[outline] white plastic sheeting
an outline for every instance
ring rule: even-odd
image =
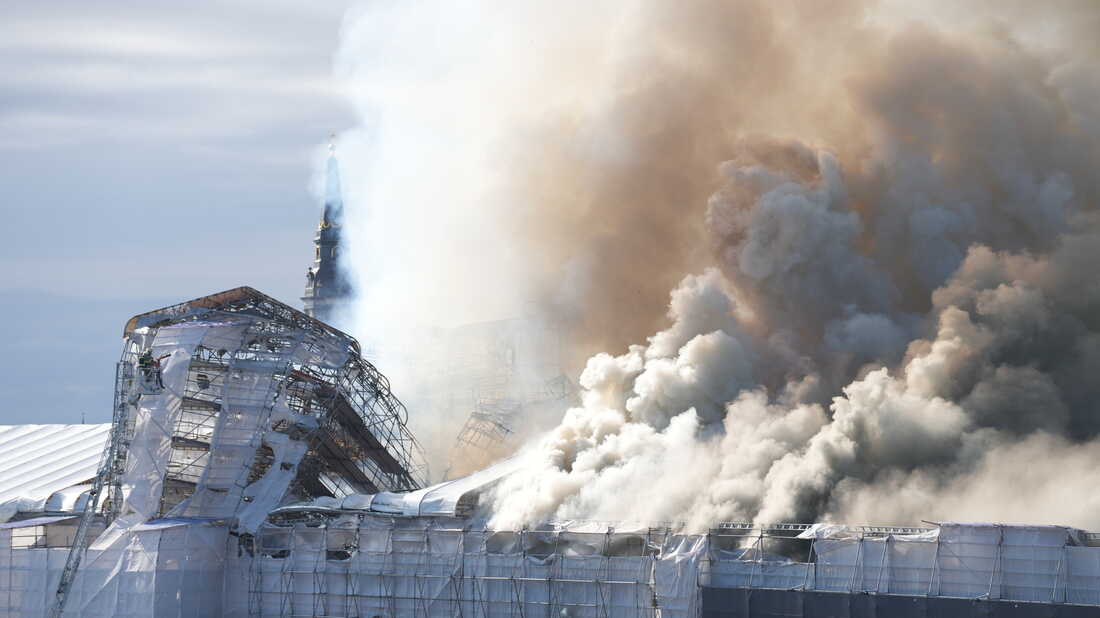
[[[359,510],[412,517],[421,516],[453,517],[462,515],[459,511],[460,503],[475,504],[478,496],[503,478],[522,467],[522,461],[518,456],[504,460],[472,474],[415,491],[403,493],[387,492],[376,494],[355,494],[347,496],[339,501],[327,501],[320,504],[347,510]]]
[[[952,524],[926,534],[862,536],[848,530],[813,540],[815,562],[798,562],[747,547],[741,551],[718,549],[714,535],[679,535],[667,529],[560,523],[523,531],[491,531],[461,519],[346,514],[288,526],[264,525],[253,538],[239,536],[220,522],[166,519],[135,526],[108,546],[90,550],[72,591],[66,616],[357,616],[508,616],[519,615],[587,617],[643,616],[676,618],[700,615],[701,587],[823,591],[927,597],[977,598],[1100,606],[1100,548],[1072,544],[1085,539],[1067,528]],[[66,558],[65,540],[72,531],[73,518],[50,517],[0,525],[0,617],[44,616]]]
[[[63,546],[50,547],[45,541],[45,529],[50,522],[42,519],[12,522],[0,530],[0,616],[7,618],[45,616],[48,605],[52,600],[69,552],[68,548]]]
[[[108,546],[89,549],[68,596],[64,616],[92,617],[146,618],[150,616],[221,616],[227,529],[224,525],[186,520],[158,520],[136,526],[119,536]],[[50,571],[48,580],[55,588],[60,575]],[[55,568],[60,569],[65,564],[63,555]]]
[[[142,338],[152,335],[151,345],[141,347],[151,350],[154,358],[166,357],[162,362],[161,380],[164,387],[141,394],[135,406],[134,433],[127,450],[126,468],[123,477],[123,503],[119,518],[112,527],[121,530],[135,526],[158,516],[168,462],[172,452],[172,432],[181,413],[183,395],[192,354],[213,326],[199,321],[162,328],[154,333],[142,328],[135,336]]]
[[[77,516],[53,516],[13,521],[0,525],[0,614],[3,618],[44,616],[53,601],[59,579],[68,557],[68,547],[73,541],[77,520]],[[143,615],[150,616],[147,605]]]
[[[1084,534],[1075,529],[1053,526],[1023,526],[945,523],[936,529],[917,534],[863,536],[858,530],[841,526],[813,527],[800,536],[813,542],[814,562],[802,563],[767,555],[755,560],[743,560],[713,549],[703,585],[715,587],[740,587],[906,595],[1100,605],[1100,547],[1083,546]]]
[[[0,521],[6,521],[20,513],[38,513],[46,511],[71,511],[77,508],[89,486],[81,486],[94,478],[111,428],[111,424],[71,425],[49,424],[0,426]]]
[[[326,526],[265,527],[257,534],[255,548],[230,558],[227,589],[226,614],[232,616],[488,616],[653,617],[678,618],[698,615],[698,572],[705,556],[705,536],[677,536],[664,529],[635,533],[622,533],[605,528],[600,532],[577,532],[564,525],[516,532],[498,532],[463,527],[463,521],[443,518],[395,518],[370,516],[335,519]]]
[[[314,340],[304,344],[304,330],[291,337],[291,347],[246,358],[230,356],[226,378],[218,378],[210,388],[219,388],[220,405],[227,412],[220,414],[210,435],[203,436],[211,444],[200,465],[194,466],[202,472],[192,495],[171,509],[165,516],[200,518],[236,517],[243,530],[256,528],[284,496],[309,445],[272,429],[280,422],[292,424],[315,423],[311,417],[300,417],[288,408],[277,377],[293,361],[324,362],[346,360],[346,351]],[[269,323],[259,319],[239,318],[216,322],[195,321],[162,327],[154,331],[148,328],[137,329],[130,337],[141,347],[151,349],[154,357],[167,356],[162,366],[163,388],[145,390],[137,401],[133,437],[128,446],[121,515],[113,527],[122,530],[161,515],[165,477],[173,447],[173,430],[179,421],[192,356],[199,345],[211,350],[241,350],[264,335]],[[249,473],[262,444],[272,449],[273,463],[262,477],[249,484]]]
[[[290,360],[290,353],[273,353],[260,358],[250,359],[232,358],[229,363],[229,374],[221,386],[221,404],[227,413],[220,414],[212,436],[207,464],[192,496],[173,510],[171,514],[189,517],[227,517],[238,515],[238,510],[249,510],[253,514],[244,517],[246,529],[256,526],[281,499],[292,479],[297,463],[306,450],[306,445],[301,443],[291,457],[285,452],[288,440],[275,440],[270,421],[277,393],[276,373],[284,370]],[[252,494],[247,502],[242,501],[248,482],[250,467],[262,443],[276,448],[274,452],[278,462],[287,464],[287,470],[276,464],[268,473],[283,476],[283,482],[268,488],[266,492]],[[206,348],[236,350],[242,348],[253,329],[260,330],[260,321],[214,327],[205,333],[202,343]],[[160,329],[159,340],[166,329]]]
[[[284,495],[308,446],[304,441],[294,441],[272,429],[276,420],[295,422],[296,415],[284,404],[276,376],[295,358],[321,359],[327,353],[336,358],[344,358],[323,343],[302,346],[304,332],[298,333],[287,350],[230,359],[226,377],[219,380],[221,413],[207,438],[210,442],[193,495],[172,507],[165,515],[187,519],[155,519],[166,509],[163,499],[166,476],[173,450],[173,433],[181,417],[191,361],[199,345],[212,350],[247,350],[270,327],[264,320],[244,318],[214,322],[199,321],[135,330],[129,342],[162,360],[159,385],[143,384],[129,401],[134,412],[134,428],[122,478],[123,500],[119,517],[88,549],[65,603],[65,615],[82,616],[216,615],[220,610],[227,519],[232,519],[240,530],[248,531],[257,527]],[[256,485],[247,481],[261,443],[273,448],[274,462]],[[202,525],[203,519],[219,519],[219,524]]]

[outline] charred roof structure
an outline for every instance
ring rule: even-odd
[[[241,287],[134,316],[125,325],[122,357],[116,368],[115,407],[110,436],[61,580],[55,616],[63,610],[70,588],[107,583],[122,554],[103,569],[80,567],[92,525],[108,524],[107,537],[121,548],[151,520],[217,521],[240,534],[255,530],[273,508],[285,503],[366,493],[415,490],[425,484],[427,476],[420,447],[406,427],[407,413],[382,374],[360,356],[360,346],[351,336],[253,289]],[[97,611],[86,597],[77,605],[79,615]],[[103,614],[112,615],[119,607],[111,606]]]
[[[421,369],[419,391],[415,395],[420,403],[444,418],[465,419],[454,441],[443,477],[447,480],[472,473],[515,452],[523,440],[553,425],[575,399],[576,389],[562,367],[560,337],[556,324],[532,315],[468,324],[436,332],[432,345],[424,346],[425,358],[414,360]]]
[[[185,373],[181,370],[180,405],[171,436],[172,451],[160,515],[192,496],[203,474],[210,476],[208,452],[224,441],[243,442],[256,449],[242,490],[265,474],[273,459],[272,446],[257,436],[244,433],[220,436],[218,430],[230,431],[252,412],[251,424],[236,428],[250,433],[273,432],[309,444],[297,465],[294,480],[287,488],[289,498],[304,499],[367,492],[416,489],[426,481],[418,445],[406,427],[407,413],[401,402],[391,393],[387,379],[370,363],[361,358],[359,345],[352,337],[246,286],[135,316],[125,326],[127,341],[121,362],[118,400],[132,400],[134,378],[125,375],[125,368],[140,367],[140,355],[164,328],[189,334],[200,328],[206,335],[187,347],[189,358]],[[249,387],[246,392],[238,392],[241,380]]]

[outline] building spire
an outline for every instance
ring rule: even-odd
[[[346,302],[351,295],[351,286],[338,258],[341,248],[344,209],[338,162],[335,150],[335,134],[331,134],[329,142],[325,183],[323,213],[314,239],[315,247],[315,257],[313,265],[307,270],[307,283],[303,297],[304,309],[307,314],[322,320],[331,319],[337,306]]]

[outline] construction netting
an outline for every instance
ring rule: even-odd
[[[76,617],[105,617],[136,618],[154,616],[221,616],[227,531],[224,525],[183,520],[158,520],[132,528],[123,533],[104,538],[87,552],[78,575],[69,593],[64,615]]]
[[[769,537],[756,531],[741,535],[719,535],[738,540],[732,550],[722,548],[712,539],[708,566],[704,571],[703,585],[711,587],[736,587],[902,595],[1100,605],[1100,547],[1093,547],[1090,536],[1075,529],[1053,526],[1013,526],[989,524],[943,524],[936,528],[895,533],[838,526],[811,526],[794,538]],[[764,549],[769,540],[776,554]]]
[[[49,603],[51,602],[67,558],[72,537],[67,532],[75,528],[71,525],[77,518],[70,517],[43,517],[15,522],[0,524],[0,610],[5,618],[23,616],[44,616]]]
[[[468,527],[462,520],[346,516],[322,526],[309,523],[264,527],[230,563],[226,611],[233,616],[509,616],[522,615],[587,617],[642,616],[688,617],[698,615],[698,569],[705,551],[705,537],[676,535],[663,528],[612,529],[589,525],[556,525],[539,529],[503,532]]]
[[[668,528],[572,522],[515,531],[491,531],[467,520],[439,517],[394,517],[348,511],[337,513],[300,512],[296,519],[262,525],[254,535],[232,530],[228,522],[162,519],[133,527],[124,534],[107,531],[88,552],[70,594],[65,616],[329,616],[333,617],[530,616],[649,616],[653,617],[724,616],[822,615],[808,610],[807,605],[836,603],[846,598],[925,601],[948,599],[1030,602],[1100,612],[1100,548],[1090,536],[1068,528],[948,524],[929,530],[908,532],[800,526],[717,529],[703,535],[681,535]],[[0,616],[45,616],[50,604],[75,530],[75,517],[40,518],[0,525]],[[853,600],[840,615],[860,615]],[[737,597],[738,591],[753,591],[754,597]],[[775,597],[765,591],[802,594]],[[774,613],[790,604],[791,613]]]
[[[225,527],[194,522],[160,521],[138,526],[103,549],[89,549],[80,575],[71,591],[66,616],[99,616],[103,617],[196,616],[220,615],[224,576],[224,560],[227,532]],[[52,604],[76,529],[76,517],[41,517],[0,525],[0,614],[6,618],[46,616]]]

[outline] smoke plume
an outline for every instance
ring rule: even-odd
[[[339,66],[364,117],[363,129],[343,136],[355,245],[347,258],[361,276],[356,332],[377,345],[380,365],[413,391],[421,364],[403,362],[399,351],[426,345],[392,335],[422,325],[501,317],[523,306],[560,325],[581,386],[580,400],[557,425],[521,450],[529,465],[500,485],[491,508],[495,524],[517,525],[549,517],[681,521],[697,529],[719,520],[859,519],[890,524],[938,517],[1052,521],[1052,502],[1074,494],[1099,464],[1100,287],[1090,267],[1100,259],[1100,225],[1093,213],[1100,193],[1100,48],[1095,39],[1100,10],[1094,3],[1065,0],[1034,8],[1025,2],[968,3],[965,15],[951,5],[858,1],[826,3],[698,0],[684,3],[563,3],[523,7],[507,3],[372,3],[347,21]],[[1063,523],[1100,527],[1100,514],[1082,503],[1057,517]],[[453,421],[413,408],[413,419],[441,437]]]

